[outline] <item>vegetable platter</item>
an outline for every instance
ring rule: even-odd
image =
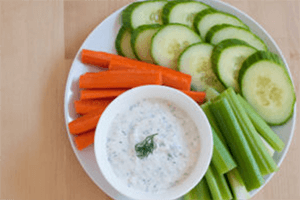
[[[183,26],[176,23],[172,24],[172,20],[181,20],[169,11],[175,6],[171,2],[169,8],[163,13],[169,17],[163,17],[162,22],[171,24],[163,31],[159,31],[159,35],[154,33],[159,29],[161,30],[159,25],[152,26],[150,32],[155,37],[160,37],[167,41],[172,41],[172,36],[170,37],[170,33],[178,31],[182,32],[186,31],[189,44],[196,43],[193,47],[199,51],[206,52],[213,48],[208,45],[196,45],[201,41],[200,37],[186,29],[198,29],[198,34],[213,45],[218,44],[221,36],[230,34],[230,32],[235,31],[247,36],[246,42],[235,41],[229,45],[233,46],[239,51],[249,55],[253,53],[253,49],[262,50],[268,50],[276,55],[275,62],[279,65],[284,66],[287,76],[291,77],[288,66],[279,48],[269,34],[256,22],[247,15],[228,4],[218,1],[203,0],[204,5],[208,5],[205,15],[209,16],[213,19],[219,18],[230,18],[227,23],[231,23],[235,26],[227,25],[219,25],[212,28],[210,23],[200,26],[203,15],[190,16],[195,17],[194,24],[188,23]],[[131,26],[138,26],[139,21],[121,20],[122,12],[127,6],[125,6],[112,14],[108,17],[91,32],[80,48],[73,62],[67,82],[65,94],[65,117],[67,128],[69,123],[78,117],[73,103],[80,98],[79,77],[87,72],[99,72],[99,68],[91,65],[84,64],[81,59],[81,53],[83,49],[97,51],[101,51],[114,54],[126,54],[130,57],[162,65],[188,73],[184,68],[187,59],[182,55],[178,64],[171,59],[163,55],[164,46],[160,46],[160,42],[155,43],[152,38],[152,48],[151,57],[138,50],[142,48],[137,45],[143,41],[139,37],[138,33],[144,31],[143,26],[135,35],[132,40],[136,41],[133,52],[127,52],[128,48],[123,48],[120,42],[120,32],[125,31],[123,26],[121,28],[122,23]],[[114,199],[129,199],[119,193],[108,184],[98,168],[95,158],[94,150],[92,145],[81,151],[78,150],[74,141],[74,137],[68,128],[68,135],[73,149],[79,161],[86,172],[98,187]],[[273,158],[278,168],[283,160],[287,152],[293,136],[296,114],[296,106],[293,105],[292,116],[286,116],[282,119],[278,119],[271,116],[263,116],[269,119],[271,124],[279,126],[272,126],[273,131],[277,134],[284,144],[280,152],[275,151]],[[231,86],[238,91],[235,83],[223,76],[224,72],[219,71],[217,62],[213,64],[217,66],[215,72],[222,83],[213,86],[221,91],[223,86]],[[270,173],[264,177],[264,183],[258,188],[250,191],[250,196],[254,196],[272,177],[275,173]],[[221,100],[215,103],[215,108],[225,107],[229,103]],[[192,82],[196,89],[201,89],[202,82]],[[236,99],[231,90],[227,94],[227,99]],[[243,76],[247,78],[248,68],[243,66]],[[219,47],[220,51],[228,47],[226,41]],[[256,57],[274,57],[272,53],[271,56],[259,53]],[[245,88],[251,88],[247,82],[239,80],[239,82],[245,82]],[[213,175],[215,169],[209,169],[207,173]],[[189,57],[191,53],[185,50]],[[235,17],[226,17],[228,14]],[[250,59],[249,66],[253,64]],[[258,73],[252,72],[252,76]],[[217,54],[216,58],[222,57]],[[235,100],[231,101],[234,106]],[[237,176],[233,171],[232,175]],[[239,106],[235,106],[238,111]],[[226,114],[226,109],[222,110]],[[242,93],[245,95],[241,86]]]

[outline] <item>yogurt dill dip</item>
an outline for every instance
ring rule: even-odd
[[[106,148],[107,152],[108,160],[114,172],[119,179],[125,183],[128,187],[147,192],[158,192],[166,190],[174,186],[184,180],[192,171],[199,155],[200,145],[200,141],[197,128],[193,121],[184,110],[177,107],[172,103],[162,99],[154,98],[149,98],[137,102],[121,113],[117,114],[112,123],[107,136]],[[149,153],[145,156],[140,156],[137,146],[142,147],[146,144],[151,146]]]

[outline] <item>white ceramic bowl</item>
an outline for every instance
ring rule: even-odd
[[[188,96],[178,90],[165,86],[149,85],[147,86],[143,86],[132,89],[124,93],[115,99],[106,109],[103,113],[98,123],[95,136],[94,149],[96,157],[96,160],[102,173],[108,182],[120,193],[132,199],[141,199],[145,200],[156,199],[176,199],[183,195],[193,188],[203,177],[208,167],[211,160],[213,149],[213,139],[210,125],[204,113],[198,104]],[[197,127],[200,138],[200,147],[199,156],[194,168],[190,175],[179,184],[172,187],[170,189],[155,193],[145,192],[127,187],[127,185],[122,183],[113,171],[107,158],[106,144],[107,140],[107,135],[110,129],[112,122],[117,114],[121,113],[135,103],[146,98],[156,98],[166,100],[172,103],[186,112],[194,122]]]

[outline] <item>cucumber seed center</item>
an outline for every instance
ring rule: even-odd
[[[282,98],[282,89],[278,88],[276,84],[272,82],[270,78],[261,76],[259,76],[257,82],[256,86],[257,88],[256,93],[258,96],[263,106],[268,106],[272,103],[273,103],[278,107],[280,107],[282,104],[281,100]]]
[[[151,13],[150,17],[150,21],[155,23],[159,23],[161,18],[162,10],[163,9],[160,9],[156,11]]]

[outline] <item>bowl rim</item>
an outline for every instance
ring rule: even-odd
[[[191,98],[189,96],[178,90],[170,87],[157,85],[145,85],[147,86],[142,86],[131,89],[123,93],[111,102],[109,106],[105,110],[100,118],[96,128],[94,146],[94,150],[98,167],[109,184],[120,193],[132,199],[142,199],[146,200],[155,199],[175,199],[180,197],[195,187],[204,176],[208,168],[212,158],[213,148],[213,139],[211,127],[205,114],[200,106]],[[128,188],[125,184],[121,184],[119,180],[113,172],[107,159],[100,159],[106,156],[106,142],[105,138],[109,129],[110,125],[109,121],[113,121],[114,117],[120,110],[121,102],[124,108],[124,102],[128,107],[133,103],[146,98],[155,98],[167,100],[173,103],[185,111],[189,116],[193,115],[197,117],[191,118],[197,127],[199,135],[203,142],[200,139],[200,144],[199,155],[191,173],[186,179],[176,186],[170,188],[162,192],[155,193],[139,191],[134,189]],[[179,106],[179,101],[186,101],[181,104],[185,104],[190,107],[186,109],[181,105]],[[148,96],[154,92],[158,94],[154,97]],[[172,95],[178,97],[170,99],[168,95]],[[140,94],[142,91],[144,95],[134,95],[136,94]],[[198,120],[202,120],[203,121],[197,124]],[[125,108],[120,111],[123,112]]]

